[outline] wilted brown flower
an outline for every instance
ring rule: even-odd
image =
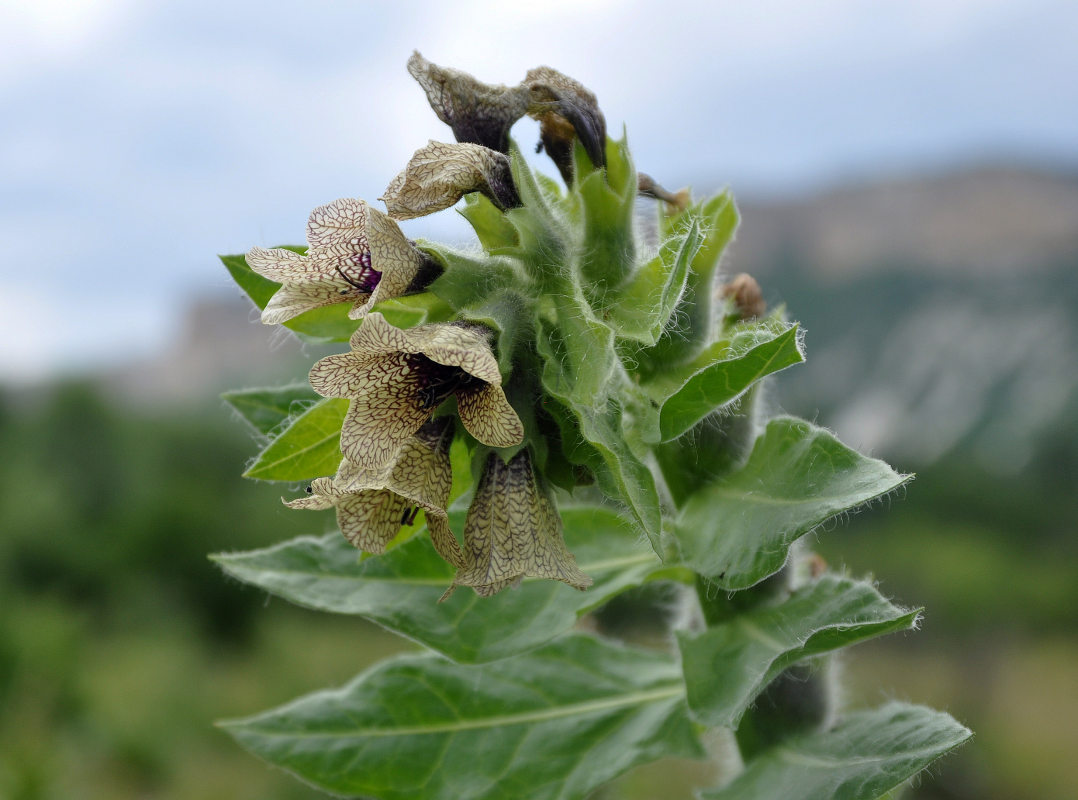
[[[528,90],[522,86],[511,87],[482,83],[467,73],[457,70],[436,65],[428,61],[415,51],[407,63],[408,71],[422,87],[432,108],[441,120],[451,127],[458,142],[475,143],[502,153],[509,153],[509,132],[513,124],[528,112]]]

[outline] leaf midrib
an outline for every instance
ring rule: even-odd
[[[308,732],[272,731],[258,729],[243,721],[220,723],[227,728],[246,728],[248,732],[269,738],[310,739],[335,738],[381,738],[449,733],[543,722],[633,705],[639,705],[684,695],[684,684],[680,682],[664,688],[598,700],[561,706],[556,708],[478,719],[464,720],[421,726],[375,729],[356,729]]]

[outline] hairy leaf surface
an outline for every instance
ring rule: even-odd
[[[585,797],[595,788],[632,767],[666,756],[703,757],[688,719],[678,667],[669,656],[619,647],[587,636],[573,635],[504,665],[462,666],[436,657],[419,655],[398,658],[372,668],[341,689],[313,693],[275,710],[223,725],[241,744],[268,761],[329,792],[391,800],[500,800],[526,797],[532,800],[568,800]]]
[[[894,490],[913,476],[898,474],[883,462],[862,455],[846,447],[825,430],[795,418],[781,417],[771,420],[742,467],[693,495],[683,507],[674,530],[686,565],[725,589],[740,589],[751,586],[783,567],[792,542],[833,516]]]
[[[616,514],[604,508],[561,508],[566,544],[576,557],[579,566],[596,583],[584,593],[554,580],[525,579],[519,587],[485,599],[466,589],[458,589],[444,604],[437,601],[452,581],[453,569],[435,553],[428,536],[417,535],[385,554],[360,561],[358,552],[339,534],[300,538],[268,548],[244,553],[220,554],[213,557],[232,576],[304,606],[340,613],[359,614],[461,662],[474,663],[496,660],[534,648],[571,628],[581,614],[626,589],[644,582],[662,564]],[[450,518],[457,530],[462,527],[463,513],[453,513]]]
[[[878,635],[911,628],[919,612],[897,608],[885,599],[869,583],[832,575],[828,575],[799,590],[777,605],[760,608],[736,615],[731,620],[696,635],[679,633],[678,638],[690,707],[695,718],[708,726],[736,727],[742,715],[760,691],[784,669],[801,659],[838,649]]]
[[[256,388],[225,392],[220,396],[247,421],[258,432],[267,435],[271,434],[279,425],[291,416],[322,399],[307,383],[296,383],[278,387]]]
[[[829,731],[791,739],[749,762],[745,770],[723,789],[703,793],[704,800],[758,800],[762,798],[782,798],[786,800],[875,800],[927,767],[930,763],[967,740],[972,733],[947,714],[919,706],[890,702],[882,708],[851,713]]]
[[[302,481],[335,473],[341,461],[340,444],[340,432],[349,401],[345,399],[327,398],[312,406],[292,421],[257,457],[254,464],[244,473],[245,477],[276,481]]]

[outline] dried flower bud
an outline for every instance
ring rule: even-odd
[[[722,286],[720,296],[724,299],[732,299],[733,308],[740,319],[749,319],[755,317],[762,317],[766,311],[766,303],[763,298],[760,286],[752,276],[746,273],[740,273],[729,282]]]

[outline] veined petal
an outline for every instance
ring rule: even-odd
[[[259,247],[252,247],[245,256],[248,266],[259,275],[279,283],[298,281],[325,280],[328,276],[307,257],[290,250],[279,248],[267,249]]]
[[[331,478],[323,477],[313,480],[309,487],[307,496],[290,501],[284,501],[284,504],[290,508],[313,510],[323,510],[332,507],[345,494],[336,488]]]
[[[489,456],[466,518],[463,551],[467,566],[456,574],[454,584],[471,586],[484,593],[493,594],[525,576],[557,579],[582,590],[593,582],[577,566],[574,558],[565,547],[561,531],[561,521],[549,498],[539,485],[527,450],[521,450],[507,465],[493,452]]]
[[[408,61],[408,71],[422,87],[432,108],[441,120],[451,127],[458,142],[476,143],[503,153],[509,153],[509,131],[513,124],[526,113],[528,105],[528,92],[523,86],[511,87],[483,83],[466,73],[427,62],[417,50]]]
[[[324,397],[335,397],[340,398],[351,397],[359,392],[367,385],[366,368],[367,359],[353,351],[324,357],[314,364],[309,373],[309,381],[313,389]]]
[[[486,384],[480,387],[457,392],[457,402],[458,412],[462,422],[469,433],[482,443],[492,447],[511,447],[519,444],[523,441],[524,431],[520,418],[509,403],[500,385],[494,384]]]
[[[307,240],[311,248],[323,248],[344,245],[369,251],[368,232],[370,209],[367,203],[362,200],[353,198],[342,198],[316,208],[311,212],[307,225]]]
[[[411,290],[426,259],[404,235],[395,221],[376,209],[369,208],[369,240],[372,268],[380,274],[380,279],[365,303],[357,303],[348,316],[354,319],[360,319],[377,303],[405,295]]]
[[[342,462],[334,481],[336,488],[342,491],[352,491],[387,488],[426,510],[445,510],[452,485],[452,470],[448,452],[452,440],[453,426],[451,417],[439,417],[428,422],[410,439],[404,443],[394,460],[379,470],[366,470],[347,459]]]
[[[423,379],[419,371],[413,368],[406,354],[400,353],[368,361],[363,369],[354,373],[352,380],[357,389],[354,393],[343,423],[341,435],[341,452],[362,469],[380,470],[395,458],[407,440],[413,436],[430,417],[434,409],[422,400]]]
[[[440,556],[451,565],[459,570],[465,566],[464,556],[448,522],[448,515],[444,512],[426,510],[427,525],[433,545]],[[449,591],[442,597],[443,601],[452,592],[452,586]]]
[[[500,384],[501,377],[496,358],[491,350],[487,330],[480,326],[449,323],[437,323],[421,325],[405,330],[394,327],[378,312],[369,314],[351,338],[353,352],[366,356],[402,352],[424,356],[437,363],[458,368],[483,381]]]
[[[468,143],[449,144],[431,141],[427,145],[414,153],[406,168],[393,179],[380,199],[385,202],[390,216],[396,219],[409,219],[429,214],[451,207],[465,195],[476,191],[483,192],[498,206],[503,209],[521,205],[512,177],[508,157],[504,154],[478,144]]]
[[[337,284],[329,282],[313,282],[309,283],[284,283],[271,298],[261,312],[261,321],[265,324],[280,324],[298,316],[303,313],[313,309],[336,304],[346,300],[352,300],[357,296],[353,293],[348,297],[342,296],[342,291],[350,291]],[[369,296],[365,295],[360,298],[360,304],[366,304]]]
[[[404,517],[411,504],[404,498],[388,490],[367,490],[348,494],[337,505],[337,520],[342,534],[358,549],[372,553],[383,553],[389,541],[394,538],[402,526]]]

